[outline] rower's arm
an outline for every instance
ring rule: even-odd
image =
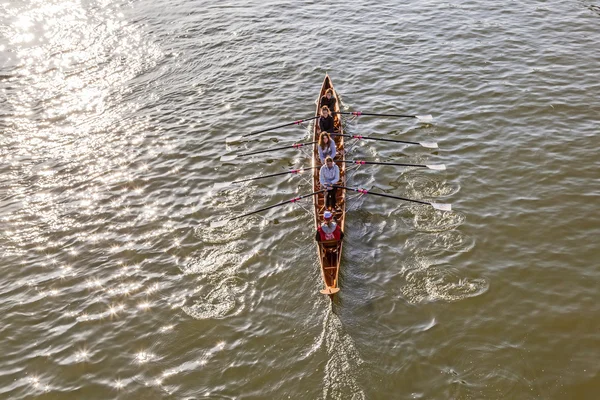
[[[326,186],[326,183],[324,175],[324,167],[321,167],[319,174],[319,181],[322,187]]]

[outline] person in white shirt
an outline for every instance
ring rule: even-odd
[[[327,156],[325,160],[325,164],[320,168],[319,179],[322,189],[326,189],[327,191],[325,195],[325,207],[330,210],[335,209],[336,205],[336,194],[337,188],[332,186],[333,185],[337,184],[340,179],[340,172],[339,167],[335,164],[330,156]]]

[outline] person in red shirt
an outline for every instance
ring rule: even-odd
[[[330,210],[326,210],[323,215],[324,220],[320,227],[317,230],[315,237],[316,242],[335,240],[339,241],[343,239],[344,234],[339,226],[333,219],[333,214]]]

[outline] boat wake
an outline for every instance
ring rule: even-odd
[[[249,286],[247,283],[243,284],[237,283],[233,277],[232,279],[219,281],[215,283],[211,282],[207,282],[203,286],[199,286],[197,289],[181,308],[188,315],[196,319],[217,319],[238,314],[243,311],[244,307],[243,295]]]
[[[403,270],[404,277],[406,283],[401,289],[402,294],[409,303],[418,303],[434,301],[443,301],[452,302],[462,300],[466,298],[478,296],[488,291],[489,285],[485,279],[479,278],[471,278],[463,276],[458,270],[450,266],[434,266],[428,258],[415,256]]]
[[[432,210],[430,207],[423,207],[419,205],[409,205],[406,208],[402,218],[404,222],[407,226],[413,226],[416,231],[423,232],[446,232],[459,226],[464,222],[465,217],[462,213],[454,211],[450,212],[441,212]]]
[[[323,393],[323,399],[350,399],[355,400],[366,399],[366,395],[358,383],[358,377],[360,373],[361,366],[364,362],[361,358],[356,348],[353,340],[348,334],[344,332],[341,321],[338,316],[334,313],[330,307],[324,319],[323,323],[324,341],[326,348],[328,359],[325,367],[325,371]]]
[[[430,252],[435,251],[445,251],[457,253],[463,253],[468,252],[473,248],[475,243],[473,238],[467,236],[456,230],[452,230],[450,231],[440,232],[432,234],[428,233],[418,233],[413,236],[409,237],[406,241],[403,249],[411,254],[420,254],[424,251]]]
[[[196,319],[223,318],[227,316],[236,315],[243,311],[245,304],[244,294],[248,292],[250,284],[237,275],[239,267],[244,261],[235,248],[235,244],[208,246],[202,250],[198,256],[191,258],[189,262],[179,267],[185,275],[197,275],[198,284],[187,297],[181,308],[186,314]]]
[[[442,179],[437,176],[431,176],[430,174],[426,174],[419,170],[411,171],[410,177],[406,181],[406,186],[405,190],[408,196],[433,198],[438,197],[449,197],[459,192],[460,186],[452,184],[443,179]],[[420,162],[426,163],[425,160]]]

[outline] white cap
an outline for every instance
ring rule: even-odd
[[[331,219],[333,216],[332,212],[328,210],[326,210],[323,215],[324,219]]]

